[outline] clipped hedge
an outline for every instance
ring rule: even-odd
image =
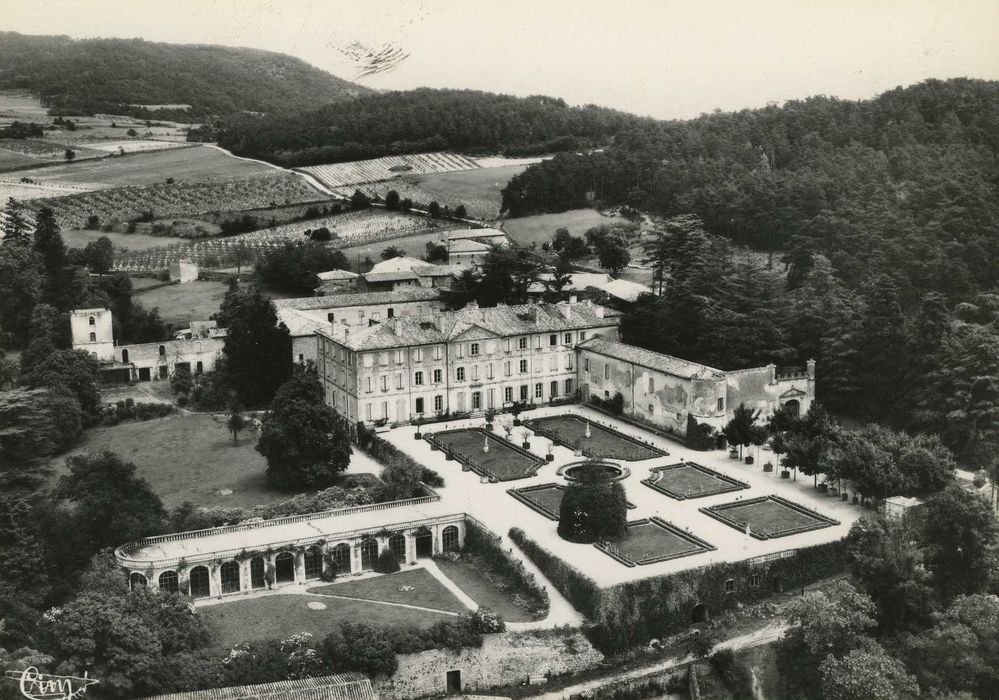
[[[694,606],[704,604],[712,616],[740,605],[755,603],[772,595],[774,580],[779,576],[784,590],[790,590],[842,572],[846,567],[846,544],[843,540],[798,550],[794,556],[753,564],[748,561],[720,563],[663,576],[644,579],[601,589],[589,578],[527,537],[523,531],[513,528],[509,535],[574,606],[594,623],[591,640],[602,652],[616,652],[682,631],[691,625]],[[733,580],[734,590],[726,592],[726,583]],[[759,576],[755,583],[750,577]]]
[[[546,616],[549,610],[550,602],[548,594],[537,581],[534,575],[526,571],[522,563],[511,556],[502,546],[500,538],[471,519],[466,519],[466,533],[464,547],[467,551],[482,557],[493,572],[513,583],[517,593],[527,600],[531,612],[540,619]]]
[[[433,487],[443,487],[446,483],[439,473],[422,465],[366,427],[362,422],[358,422],[355,427],[354,435],[358,446],[366,453],[389,469],[400,467],[414,470],[421,475],[420,479],[423,483]],[[423,494],[414,494],[415,497]]]

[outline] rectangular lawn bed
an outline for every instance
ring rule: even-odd
[[[750,536],[761,540],[787,536],[840,524],[840,522],[793,502],[775,495],[771,495],[742,501],[738,501],[701,508],[701,512],[739,530],[745,531],[748,525]]]
[[[387,625],[410,624],[425,628],[436,622],[454,620],[455,616],[445,614],[368,602],[295,594],[276,594],[256,598],[252,598],[199,607],[198,612],[209,631],[213,647],[225,649],[244,641],[267,639],[284,639],[307,631],[320,640],[346,622],[363,621],[373,625]],[[321,609],[310,608],[308,603],[319,603],[326,607]]]
[[[626,538],[618,542],[595,544],[596,548],[629,567],[651,564],[688,556],[716,549],[711,544],[657,517],[628,521]]]
[[[508,489],[508,493],[517,500],[549,519],[557,521],[559,517],[561,500],[566,488],[563,484],[547,483],[528,487]],[[636,508],[635,504],[627,502],[628,509]]]
[[[356,580],[345,580],[341,582],[323,585],[306,589],[311,593],[322,594],[367,600],[406,604],[440,611],[458,613],[469,612],[459,599],[424,568],[411,570]]]
[[[558,415],[527,420],[523,423],[532,430],[570,449],[579,448],[587,457],[616,459],[627,461],[644,460],[668,455],[668,453],[624,434],[612,428],[572,415]],[[590,430],[590,438],[585,436],[588,423]]]
[[[693,462],[682,462],[680,463],[653,468],[649,478],[642,480],[642,483],[657,491],[677,500],[697,498],[750,488],[748,484]]]
[[[425,439],[434,446],[443,451],[448,458],[456,460],[475,473],[500,481],[507,481],[534,476],[538,469],[545,461],[526,450],[503,439],[491,432],[478,428],[451,430],[424,434]],[[488,439],[489,451],[484,453],[483,446]]]

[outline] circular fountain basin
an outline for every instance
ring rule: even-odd
[[[631,473],[629,467],[605,460],[584,460],[567,464],[559,468],[557,474],[569,482],[578,483],[582,481],[581,476],[584,471],[591,470],[596,474],[598,481],[612,482],[626,479]]]

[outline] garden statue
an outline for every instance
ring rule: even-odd
[[[590,426],[589,422],[585,422],[585,438],[588,438],[587,439],[591,437],[591,433]]]
[[[484,437],[483,453],[488,453],[489,451],[489,442],[488,437]]]

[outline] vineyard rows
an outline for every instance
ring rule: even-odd
[[[361,161],[304,167],[299,169],[313,176],[327,187],[335,188],[353,184],[373,182],[394,178],[406,174],[426,174],[478,169],[478,164],[463,155],[447,153],[427,153],[395,156]]]
[[[133,220],[150,211],[157,217],[188,216],[215,211],[233,211],[314,201],[320,198],[320,194],[297,175],[275,172],[221,182],[161,184],[101,190],[65,196],[37,199],[31,203],[34,208],[51,207],[59,224],[64,229],[82,228],[90,215],[96,215],[102,224]]]
[[[431,219],[376,210],[362,210],[305,222],[299,222],[230,237],[216,238],[191,244],[182,243],[141,251],[117,251],[114,269],[129,272],[156,272],[167,268],[172,261],[188,260],[207,268],[228,267],[251,264],[256,258],[272,250],[281,248],[285,243],[306,240],[306,231],[327,227],[336,238],[325,245],[334,248],[341,248],[368,244],[454,228]]]
[[[62,144],[29,139],[2,139],[0,143],[0,150],[12,152],[31,157],[42,159],[64,159],[67,146]],[[99,151],[80,146],[72,146],[76,159],[99,157],[106,155]]]
[[[416,209],[426,210],[431,201],[437,201],[442,208],[446,205],[453,209],[460,204],[465,205],[467,214],[471,218],[483,221],[496,219],[500,213],[498,203],[490,199],[464,196],[459,201],[446,194],[425,189],[417,184],[412,184],[403,180],[362,184],[355,186],[333,189],[334,194],[350,198],[356,188],[377,201],[384,201],[389,191],[393,190],[397,192],[401,199],[411,199]]]

